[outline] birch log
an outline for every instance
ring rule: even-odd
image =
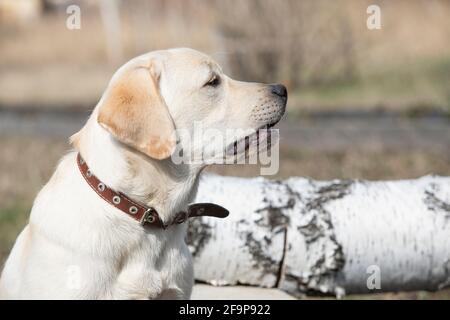
[[[225,219],[208,218],[192,219],[190,223],[188,242],[194,258],[195,276],[197,280],[217,285],[241,284],[268,287],[277,287],[287,292],[298,296],[307,293],[333,294],[338,296],[348,293],[362,293],[382,291],[433,290],[444,288],[450,284],[450,177],[427,176],[416,180],[378,182],[358,181],[317,181],[301,178],[293,178],[283,181],[276,181],[259,178],[237,178],[212,175],[204,175],[201,179],[196,201],[217,203],[229,209],[231,215]]]

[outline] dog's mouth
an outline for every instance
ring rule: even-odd
[[[228,146],[225,154],[235,156],[239,154],[245,153],[251,149],[249,148],[258,148],[263,145],[267,149],[271,148],[272,141],[271,128],[275,126],[279,122],[277,121],[264,125],[258,128],[252,133],[236,140]]]

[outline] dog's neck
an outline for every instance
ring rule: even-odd
[[[155,208],[164,222],[170,221],[178,211],[185,210],[188,203],[192,202],[197,190],[198,180],[202,167],[184,164],[176,165],[170,159],[160,160],[155,160],[130,148],[119,142],[108,132],[97,123],[96,110],[83,128],[72,140],[75,147],[81,154],[93,173],[104,183],[114,190],[125,194],[134,200]]]

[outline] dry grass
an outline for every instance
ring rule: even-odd
[[[332,152],[302,151],[298,150],[281,148],[280,170],[277,175],[269,178],[286,178],[294,176],[302,176],[320,180],[341,179],[359,179],[376,180],[417,178],[424,175],[435,174],[446,176],[450,175],[450,155],[435,154],[414,150],[403,152],[381,148],[371,148],[370,150],[356,149]],[[260,171],[258,166],[252,165],[235,165],[233,166],[216,166],[207,170],[224,175],[249,176],[258,176]]]
[[[187,46],[211,53],[236,78],[289,84],[294,108],[314,110],[318,108],[336,109],[344,107],[373,109],[381,105],[389,109],[446,108],[450,103],[450,79],[439,77],[439,68],[448,65],[450,54],[450,22],[447,18],[450,11],[450,3],[441,0],[391,1],[379,1],[382,11],[382,30],[370,31],[365,27],[367,6],[375,1],[348,0],[336,2],[325,0],[284,0],[283,6],[271,0],[225,1],[190,0],[150,1],[130,0],[120,8],[121,31],[113,36],[118,43],[119,58],[108,61],[108,44],[97,6],[82,6],[82,30],[69,31],[65,26],[66,14],[47,14],[41,19],[21,28],[0,27],[0,105],[44,105],[48,107],[59,107],[69,105],[93,106],[100,96],[114,70],[125,61],[138,54],[160,48]],[[428,65],[442,61],[436,68]]]
[[[29,207],[36,194],[49,178],[55,167],[59,158],[71,147],[64,140],[41,138],[5,137],[0,137],[0,147],[2,151],[0,154],[0,161],[1,165],[0,172],[0,207],[5,208],[21,203],[20,207]]]
[[[0,265],[2,265],[17,236],[26,223],[33,200],[37,193],[50,177],[59,159],[69,147],[65,141],[55,139],[10,137],[0,137],[0,147],[2,151],[0,157]]]
[[[329,152],[307,150],[307,151],[282,147],[280,153],[281,160],[278,174],[270,178],[287,178],[293,176],[302,176],[320,180],[339,179],[362,179],[375,180],[416,178],[428,174],[436,174],[450,177],[450,154],[435,154],[416,150],[404,151],[388,150],[381,147],[367,147],[367,148],[353,149]],[[22,207],[30,206],[35,195],[50,177],[58,161],[70,148],[69,144],[65,141],[60,139],[13,137],[0,137],[0,161],[2,165],[0,169],[0,208],[6,208],[22,202]],[[260,168],[256,165],[231,165],[227,166],[213,166],[207,170],[219,174],[249,177],[260,175]]]
[[[433,154],[418,150],[402,151],[388,150],[381,147],[368,147],[363,149],[351,149],[343,151],[330,152],[303,150],[282,147],[280,151],[280,166],[278,174],[270,178],[287,178],[291,176],[303,176],[321,180],[338,179],[362,179],[375,180],[415,178],[429,174],[435,174],[450,176],[450,154]],[[30,206],[35,195],[50,177],[59,159],[71,148],[66,140],[53,138],[0,137],[0,161],[2,165],[0,169],[0,208],[8,207],[19,202],[23,203],[23,207]],[[213,166],[207,170],[224,175],[245,176],[243,177],[258,176],[260,173],[258,165],[232,165],[228,166]]]

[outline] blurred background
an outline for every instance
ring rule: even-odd
[[[0,264],[4,261],[18,233],[25,223],[35,195],[51,175],[59,158],[70,149],[67,138],[79,129],[95,106],[114,71],[132,57],[152,50],[174,47],[191,47],[212,55],[230,76],[241,80],[284,83],[289,91],[287,115],[280,125],[280,171],[274,178],[304,176],[316,179],[352,178],[377,180],[414,178],[429,174],[450,175],[450,1],[446,0],[342,0],[338,1],[322,0],[151,0],[147,1],[91,0],[0,0]],[[260,174],[258,166],[213,166],[210,171],[228,175],[253,176]],[[448,290],[432,294],[422,292],[380,295],[379,298],[450,298]],[[369,30],[366,24],[369,14],[365,11],[373,3],[381,8],[381,29]],[[74,13],[65,11],[74,4],[80,7],[81,23],[79,30],[67,28],[66,21]]]

